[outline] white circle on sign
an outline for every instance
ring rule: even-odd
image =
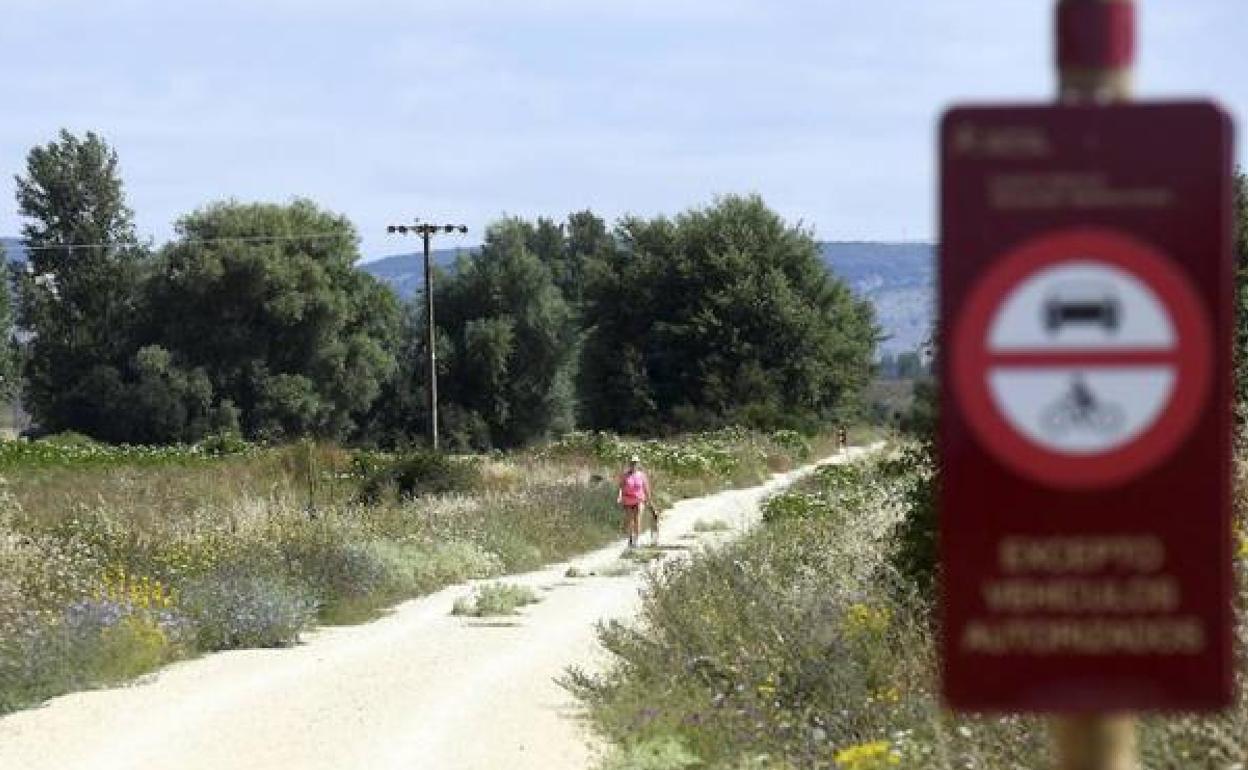
[[[1175,326],[1165,306],[1153,290],[1135,276],[1115,266],[1084,257],[1040,270],[1021,282],[1004,301],[990,323],[988,338],[989,359],[1003,363],[987,372],[992,400],[1007,422],[1030,441],[1050,451],[1071,455],[1093,455],[1114,451],[1142,435],[1159,420],[1175,389],[1177,364],[1165,360],[1176,347]],[[1096,352],[1139,356],[1137,361],[1111,366],[1099,365],[1082,354]]]

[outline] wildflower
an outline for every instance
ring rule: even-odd
[[[878,703],[885,704],[896,704],[900,702],[901,698],[901,690],[895,686],[891,686],[877,690],[870,694],[867,700],[868,704]]]
[[[776,693],[777,689],[774,683],[774,678],[769,675],[765,680],[757,685],[756,689],[761,696],[768,697],[772,696]]]
[[[847,770],[876,770],[900,764],[900,754],[892,749],[891,743],[885,739],[848,747],[837,752],[835,756],[836,763]]]
[[[854,603],[846,610],[845,625],[846,631],[853,636],[878,636],[883,634],[887,629],[891,620],[891,611],[885,607],[874,607],[861,603]]]

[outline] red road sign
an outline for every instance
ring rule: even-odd
[[[1226,706],[1231,695],[1230,361],[1232,264],[1230,254],[1230,125],[1223,113],[1207,104],[957,109],[947,114],[942,129],[941,341],[941,507],[943,688],[950,706],[972,710],[1066,710],[1205,709]]]

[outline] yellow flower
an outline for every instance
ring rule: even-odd
[[[883,634],[887,629],[891,620],[891,611],[885,607],[874,607],[860,603],[856,603],[847,608],[845,620],[845,628],[850,635],[857,636],[878,636]]]
[[[769,675],[764,681],[757,685],[756,689],[761,695],[768,696],[774,695],[777,689],[774,683],[773,677]]]
[[[101,585],[97,592],[97,598],[128,604],[138,609],[167,609],[175,603],[176,595],[159,581],[147,576],[138,577],[127,574],[123,567],[115,566],[106,570],[101,578]]]
[[[890,742],[885,740],[880,740],[848,747],[837,752],[834,759],[838,765],[847,770],[878,770],[900,764],[900,756],[897,752],[892,750]]]
[[[881,703],[896,704],[900,702],[901,698],[901,693],[900,689],[894,686],[880,689],[872,692],[868,699],[868,703]]]

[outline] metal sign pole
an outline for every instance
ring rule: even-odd
[[[1134,0],[1059,0],[1057,11],[1056,50],[1059,79],[1058,100],[1066,104],[1105,104],[1130,100],[1132,91],[1132,66],[1134,54]],[[1057,770],[1137,770],[1136,720],[1133,715],[1093,713],[1053,718],[1051,729]]]

